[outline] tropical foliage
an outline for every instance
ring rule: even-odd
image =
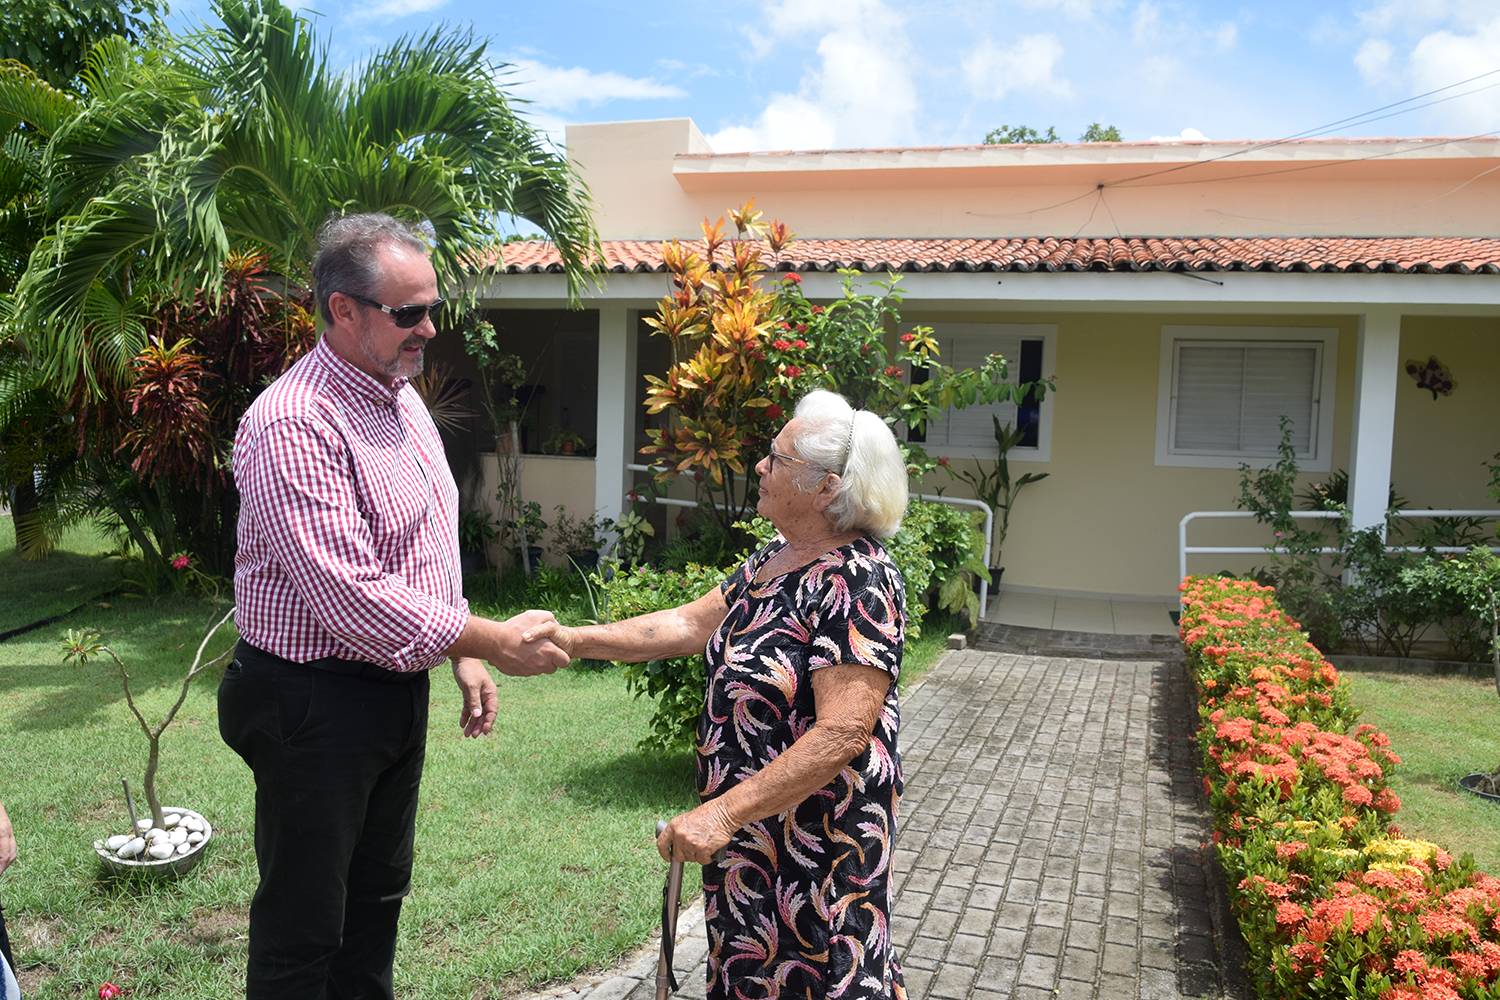
[[[333,70],[308,21],[274,0],[225,0],[216,8],[224,26],[181,37],[162,34],[143,47],[117,36],[92,45],[78,98],[15,66],[0,72],[0,127],[11,126],[0,165],[0,208],[28,222],[24,230],[7,225],[1,254],[15,291],[0,304],[0,443],[10,483],[42,482],[43,512],[59,516],[92,504],[113,513],[159,573],[166,553],[190,548],[213,571],[226,570],[235,511],[224,462],[233,428],[251,397],[313,341],[307,291],[313,236],[329,213],[382,210],[407,220],[432,246],[432,259],[449,298],[466,299],[494,256],[495,223],[500,212],[525,219],[548,234],[560,250],[576,294],[596,243],[586,192],[564,158],[512,112],[483,39],[442,27],[394,43],[347,73]],[[34,525],[33,542],[45,548],[45,526]]]
[[[860,291],[854,271],[843,271],[842,295],[827,305],[810,302],[802,291],[802,276],[793,270],[770,276],[763,260],[766,250],[777,263],[794,242],[794,234],[781,222],[764,223],[752,200],[729,215],[737,231],[734,239],[724,237],[724,219],[704,224],[703,255],[674,240],[662,249],[674,286],[647,324],[671,341],[672,365],[663,379],[648,375],[647,413],[668,415],[667,427],[647,429],[653,443],[643,451],[663,462],[660,482],[690,473],[725,531],[748,516],[759,487],[753,464],[765,453],[795,399],[818,387],[841,393],[855,405],[881,415],[893,428],[919,431],[950,408],[1010,400],[1041,399],[1050,385],[1042,382],[1019,385],[1006,381],[1007,361],[997,352],[976,368],[956,370],[942,363],[931,330],[919,326],[895,339],[894,351],[887,346],[887,326],[899,321],[902,296],[896,277],[873,282],[875,292]],[[910,474],[920,474],[936,467],[918,445],[903,443]]]

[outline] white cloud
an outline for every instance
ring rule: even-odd
[[[1235,47],[1238,40],[1238,26],[1231,22],[1222,25],[1211,33],[1217,48],[1221,51],[1226,51]]]
[[[508,91],[541,108],[565,112],[571,111],[580,104],[595,105],[614,100],[635,100],[685,97],[686,93],[677,87],[647,78],[633,78],[611,71],[595,72],[582,67],[565,68],[547,65],[533,59],[517,57],[506,59],[514,69],[502,73],[499,79]]]
[[[1000,100],[1013,91],[1037,91],[1063,96],[1071,95],[1073,89],[1067,80],[1053,75],[1064,50],[1060,42],[1051,33],[1022,37],[1009,49],[1001,49],[988,39],[980,43],[962,62],[964,78],[975,95],[984,99]]]
[[[1493,15],[1487,23],[1479,24],[1472,34],[1459,34],[1446,30],[1431,33],[1422,38],[1412,50],[1410,61],[1413,87],[1420,93],[1446,86],[1500,68],[1500,16]],[[1438,118],[1461,132],[1485,132],[1500,129],[1500,105],[1496,89],[1489,89],[1439,105],[1432,110]],[[1500,83],[1500,78],[1490,77],[1435,96],[1444,97],[1464,93],[1483,86]]]
[[[1069,19],[1079,21],[1089,21],[1095,18],[1096,13],[1101,13],[1118,5],[1118,0],[1021,0],[1021,6],[1029,9],[1056,10]]]
[[[1363,43],[1354,58],[1354,62],[1366,82],[1373,85],[1388,81],[1390,66],[1394,53],[1394,48],[1388,41],[1378,38],[1370,38]]]
[[[1139,46],[1149,45],[1159,40],[1162,33],[1161,10],[1157,4],[1145,0],[1137,7],[1132,19],[1132,31],[1135,43]]]
[[[756,54],[767,53],[778,40],[783,43],[822,31],[816,47],[820,62],[803,74],[796,93],[772,94],[752,125],[732,124],[707,137],[714,150],[722,152],[776,149],[805,149],[895,145],[914,139],[918,99],[913,74],[914,60],[907,35],[904,16],[888,7],[885,0],[785,0],[765,13],[764,24],[771,26],[769,35],[745,32]]]
[[[376,4],[358,6],[351,10],[346,20],[352,23],[371,21],[387,22],[413,14],[424,13],[438,8],[446,4],[449,0],[382,0]]]
[[[1170,136],[1152,136],[1149,141],[1156,142],[1198,142],[1209,141],[1205,135],[1197,129],[1189,127],[1183,129],[1178,135]]]

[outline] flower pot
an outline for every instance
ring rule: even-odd
[[[1457,781],[1461,788],[1483,799],[1493,802],[1500,802],[1500,795],[1480,790],[1480,780],[1491,776],[1487,774],[1476,772],[1464,776]]]
[[[600,556],[598,550],[585,550],[566,553],[569,561],[570,572],[585,574],[592,572],[598,567]]]
[[[150,878],[170,879],[187,873],[201,861],[212,836],[212,827],[200,814],[188,809],[164,807],[163,812],[168,816],[177,815],[181,820],[171,828],[182,825],[182,821],[190,819],[202,824],[203,839],[194,845],[185,853],[175,853],[171,856],[163,859],[152,858],[143,853],[136,857],[123,858],[106,846],[106,840],[94,841],[94,848],[109,873],[117,875],[137,874]]]
[[[571,456],[575,454],[576,447],[573,442],[563,442],[561,448],[561,453],[566,456]]]

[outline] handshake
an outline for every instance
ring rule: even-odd
[[[523,677],[554,672],[571,661],[577,641],[577,630],[561,626],[550,612],[532,609],[501,622],[470,615],[461,636],[448,650],[456,680],[463,694],[463,705],[459,722],[467,737],[483,736],[491,732],[498,707],[498,689],[481,661],[487,661],[504,674]]]

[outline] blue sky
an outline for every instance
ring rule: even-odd
[[[618,3],[539,0],[309,0],[335,64],[352,64],[377,47],[438,22],[466,26],[491,39],[492,54],[512,67],[503,79],[530,102],[525,113],[560,141],[565,123],[691,116],[718,151],[969,144],[1000,124],[1056,127],[1063,139],[1075,139],[1092,121],[1116,125],[1127,141],[1159,138],[1272,139],[1305,132],[1500,69],[1500,4],[1493,0],[1263,0],[1250,4],[1148,0],[904,0],[778,0],[774,2]],[[1466,135],[1500,132],[1500,72],[1408,104],[1437,103],[1378,120],[1342,124],[1322,135]],[[212,18],[205,0],[174,3],[176,18]]]

